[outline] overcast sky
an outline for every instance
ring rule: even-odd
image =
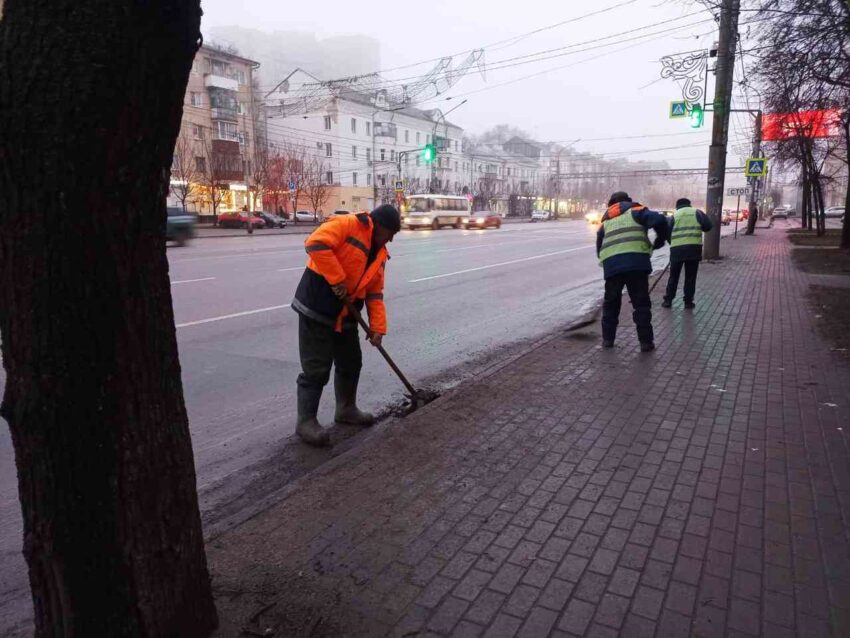
[[[495,3],[490,0],[435,0],[419,3],[402,3],[385,0],[282,3],[278,0],[203,0],[205,30],[215,26],[234,25],[270,30],[302,30],[322,36],[345,34],[366,34],[381,42],[381,68],[388,69],[485,46],[486,80],[473,70],[446,94],[453,100],[437,99],[421,106],[448,109],[465,98],[469,100],[448,118],[473,133],[502,122],[528,129],[538,140],[584,140],[575,144],[578,149],[604,153],[631,150],[647,159],[667,160],[680,167],[705,166],[712,119],[707,115],[705,127],[694,135],[686,122],[667,119],[668,103],[682,94],[673,80],[660,80],[661,56],[709,47],[716,39],[717,28],[710,15],[697,0],[604,0],[598,3],[527,0]],[[579,51],[551,59],[498,69],[499,61],[585,42],[573,49],[554,51],[548,55]],[[729,142],[752,135],[748,117],[735,117]],[[620,4],[605,13],[544,30],[506,43],[502,41]],[[389,78],[425,74],[432,63],[385,74]],[[605,137],[652,136],[641,139],[598,140]],[[729,162],[737,164],[737,156],[730,152]],[[466,55],[453,58],[456,66]],[[675,32],[658,32],[679,27]]]

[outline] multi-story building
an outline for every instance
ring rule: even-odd
[[[258,195],[252,190],[253,172],[256,168],[257,133],[262,130],[257,121],[257,101],[254,92],[254,74],[258,64],[231,51],[205,45],[196,54],[185,93],[183,119],[175,150],[168,205],[178,206],[185,205],[188,210],[207,216],[223,212],[247,208],[254,210],[261,207]]]

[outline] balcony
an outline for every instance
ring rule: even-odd
[[[236,108],[220,107],[213,107],[211,110],[211,118],[214,120],[222,120],[236,122],[238,118],[238,114]]]
[[[214,74],[205,74],[205,88],[214,88],[238,92],[238,80]]]

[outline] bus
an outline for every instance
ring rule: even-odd
[[[409,229],[428,227],[436,231],[443,226],[451,226],[455,228],[462,228],[469,220],[469,202],[467,197],[436,194],[420,194],[407,197],[407,214],[404,219],[405,226]]]

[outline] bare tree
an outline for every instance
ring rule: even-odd
[[[197,194],[199,174],[197,168],[195,144],[186,131],[182,131],[175,144],[174,156],[171,168],[171,174],[170,189],[175,198],[179,201],[184,212],[186,211],[186,202]]]
[[[24,531],[23,550],[32,591],[35,636],[201,637],[209,635],[217,623],[204,551],[192,447],[182,387],[164,237],[169,170],[182,115],[183,98],[195,54],[201,42],[199,0],[151,0],[136,2],[62,0],[46,5],[28,0],[5,0],[0,28],[0,140],[0,186],[4,199],[0,212],[0,329],[6,384],[0,414],[8,423],[14,448]]]
[[[241,163],[241,157],[237,154],[232,157],[228,154],[222,152],[213,138],[209,130],[203,132],[202,138],[198,143],[199,154],[196,159],[199,178],[198,182],[203,186],[203,198],[210,206],[214,226],[218,224],[218,215],[220,207],[225,195],[222,184],[234,167],[234,162]]]
[[[305,193],[308,200],[315,215],[315,221],[318,221],[320,212],[329,199],[333,185],[333,181],[328,179],[329,175],[328,166],[323,160],[316,158],[308,162],[306,177]]]
[[[267,147],[256,140],[253,155],[253,159],[249,166],[248,174],[246,176],[246,180],[248,184],[249,192],[252,193],[254,202],[263,198],[271,180],[271,158]]]

